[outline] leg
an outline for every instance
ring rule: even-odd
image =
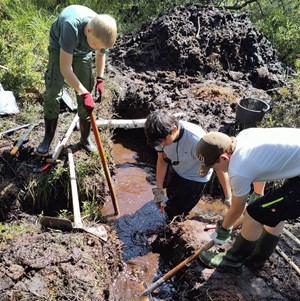
[[[73,68],[74,72],[80,81],[85,87],[89,91],[91,92],[93,88],[92,67],[92,58],[91,54],[84,56],[74,56],[73,61]],[[91,141],[90,133],[91,131],[91,123],[88,115],[83,105],[83,99],[78,94],[77,98],[78,112],[80,119],[80,127],[81,137],[80,141],[84,149],[89,152],[93,152],[97,150],[95,146]]]
[[[167,205],[165,209],[167,214],[170,219],[177,215],[181,215],[182,214],[187,215],[194,207],[198,203],[201,196],[205,187],[205,183],[203,183],[187,180],[177,175],[175,171],[170,167],[168,171],[167,180],[167,192],[168,200]]]
[[[49,48],[49,59],[45,76],[45,83],[46,89],[44,95],[44,109],[45,131],[45,135],[43,140],[37,148],[36,153],[43,156],[47,155],[56,130],[58,118],[60,107],[60,99],[61,91],[63,87],[64,83],[64,79],[60,71],[59,60],[59,50]]]

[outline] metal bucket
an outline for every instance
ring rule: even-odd
[[[269,104],[264,101],[254,98],[246,97],[241,99],[238,102],[236,113],[236,122],[239,124],[246,126],[256,126],[257,122],[263,121],[262,120],[265,114],[270,108]]]

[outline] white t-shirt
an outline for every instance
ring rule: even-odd
[[[237,142],[235,150],[230,160],[228,173],[229,172],[230,185],[234,196],[246,196],[250,191],[252,181],[261,182],[291,178],[300,175],[300,129],[290,128],[250,128],[240,132],[236,138]]]
[[[159,146],[154,148],[159,152],[163,151],[166,155],[172,161],[179,161],[179,165],[172,165],[173,168],[178,175],[186,179],[198,182],[207,182],[210,178],[212,174],[213,170],[211,169],[208,174],[204,177],[200,177],[199,174],[200,166],[201,166],[200,162],[196,156],[196,146],[200,139],[206,134],[204,130],[199,126],[195,124],[189,122],[183,121],[179,121],[179,124],[184,130],[182,137],[176,142],[171,143],[163,148]]]

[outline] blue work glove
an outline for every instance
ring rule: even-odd
[[[161,188],[156,188],[158,187],[152,189],[152,190],[154,197],[154,201],[160,209],[160,207],[165,207],[168,200],[168,197],[164,195],[164,190]]]
[[[225,229],[222,227],[223,221],[224,220],[220,220],[216,222],[217,228],[211,235],[212,240],[213,239],[215,244],[217,245],[221,245],[227,241],[228,240],[229,240],[232,230],[232,227],[228,228],[230,229]]]

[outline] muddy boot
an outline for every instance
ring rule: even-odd
[[[271,255],[274,251],[277,245],[280,238],[281,237],[277,236],[271,234],[264,229],[261,235],[253,252],[247,259],[245,263],[247,266],[253,269],[261,269],[265,263],[266,261]]]
[[[88,120],[84,119],[80,119],[80,127],[81,137],[80,142],[83,148],[88,152],[96,152],[97,150],[96,146],[92,143],[90,135],[91,131],[91,123],[89,119]]]
[[[43,140],[39,145],[36,150],[36,154],[41,156],[45,156],[48,154],[50,145],[53,139],[56,129],[57,125],[58,117],[57,118],[49,120],[49,119],[44,118],[45,124],[45,135]]]
[[[236,238],[232,247],[228,251],[220,253],[212,252],[202,251],[199,256],[200,260],[207,266],[213,268],[219,268],[223,270],[234,269],[238,269],[242,267],[247,257],[251,254],[254,249],[256,245],[257,241],[249,241],[245,239],[239,234]]]

